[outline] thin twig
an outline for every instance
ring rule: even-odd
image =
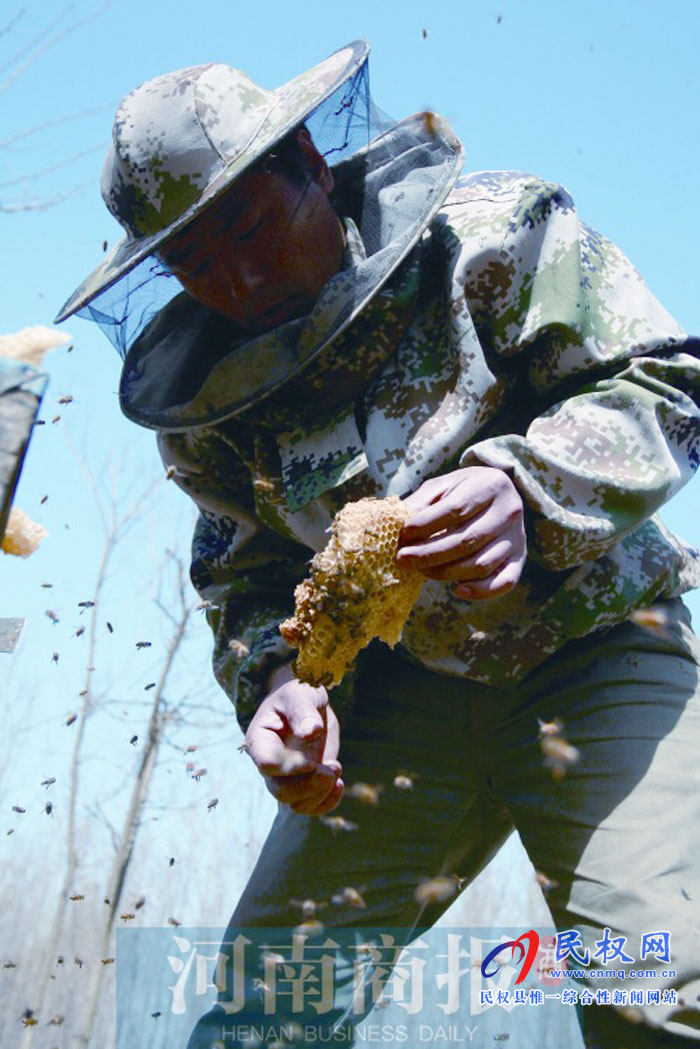
[[[104,12],[111,5],[111,0],[107,0],[101,7],[63,29],[48,40],[42,47],[30,54],[24,62],[0,84],[0,94],[4,93],[21,74],[49,50],[71,33]],[[42,37],[69,12],[72,5],[46,30],[42,31],[38,39]],[[10,60],[10,64],[16,61],[16,57]]]
[[[4,27],[0,29],[0,38],[8,34],[18,21],[26,14],[26,8],[22,8],[16,15],[12,17],[8,23]]]

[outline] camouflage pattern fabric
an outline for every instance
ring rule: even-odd
[[[347,501],[365,495],[407,495],[429,477],[463,466],[482,464],[507,470],[525,503],[530,555],[520,582],[510,594],[484,603],[457,600],[448,584],[427,580],[402,637],[403,653],[432,670],[492,684],[517,681],[568,641],[624,620],[633,610],[700,585],[700,556],[663,527],[653,514],[691,477],[700,455],[700,364],[697,340],[690,340],[646,288],[636,271],[615,246],[580,222],[569,194],[561,188],[525,174],[486,172],[463,178],[426,229],[418,250],[420,273],[412,319],[400,329],[397,345],[377,374],[319,427],[306,423],[309,441],[298,440],[305,475],[312,477],[315,497],[299,506],[290,472],[296,447],[265,422],[264,402],[250,420],[245,414],[215,425],[159,434],[160,453],[201,512],[193,544],[193,581],[212,606],[208,614],[216,636],[214,670],[245,727],[265,693],[268,670],[290,656],[276,624],[291,612],[293,587],[305,575],[308,559],[325,544],[332,515]],[[338,443],[337,427],[351,423],[363,464],[348,476],[328,468]],[[347,350],[355,356],[371,352],[372,332],[358,327],[358,343]],[[391,279],[382,289],[383,324],[392,328]],[[310,391],[323,380],[323,356],[304,375]]]

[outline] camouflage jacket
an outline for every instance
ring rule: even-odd
[[[566,190],[522,173],[485,172],[462,177],[430,220],[414,248],[352,323],[311,366],[251,409],[210,425],[190,424],[184,395],[181,418],[159,429],[162,458],[201,510],[193,542],[192,580],[211,604],[208,615],[215,634],[214,670],[245,728],[264,693],[270,669],[291,656],[276,627],[292,611],[294,586],[307,572],[309,558],[325,544],[332,515],[347,501],[365,495],[407,495],[430,476],[481,463],[508,471],[525,503],[530,555],[520,581],[511,593],[491,601],[474,603],[454,598],[450,584],[427,580],[400,642],[407,656],[436,671],[498,685],[516,681],[568,641],[624,620],[632,610],[700,584],[700,557],[654,518],[655,511],[688,480],[698,462],[700,442],[700,362],[698,349],[650,293],[619,249],[581,222]],[[363,259],[363,242],[349,221],[348,270]]]

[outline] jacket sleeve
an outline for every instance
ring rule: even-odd
[[[564,570],[600,556],[648,518],[691,477],[700,457],[700,341],[689,338],[648,291],[635,269],[615,246],[579,221],[570,197],[563,188],[526,178],[498,250],[483,262],[481,271],[464,274],[467,299],[482,344],[502,359],[515,377],[515,399],[525,421],[512,432],[478,441],[463,454],[460,465],[489,465],[509,472],[527,508],[531,556],[549,569]]]
[[[193,499],[199,510],[192,546],[191,576],[193,584],[208,605],[206,614],[214,635],[213,669],[217,680],[232,701],[244,732],[267,691],[266,682],[273,668],[291,659],[294,651],[282,640],[277,624],[292,613],[294,588],[305,574],[312,551],[263,524],[256,513],[253,484],[249,472],[233,443],[224,435],[212,430],[193,430],[186,433],[158,434],[159,452],[174,481]]]

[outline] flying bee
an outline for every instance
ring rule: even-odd
[[[72,395],[62,395],[58,400],[58,404],[65,405],[70,404],[74,399]]]
[[[378,805],[379,801],[379,796],[383,789],[383,785],[379,784],[374,785],[364,782],[356,782],[349,787],[346,792],[346,796],[352,798],[364,804],[374,806]]]
[[[165,472],[165,477],[167,481],[175,477],[177,473],[177,469],[174,464],[170,464],[167,468]]]
[[[192,779],[199,782],[201,778],[207,774],[207,768],[200,768],[192,774]]]
[[[414,899],[422,906],[443,903],[455,897],[458,890],[458,880],[453,876],[445,876],[441,875],[424,881],[414,890]]]
[[[51,657],[53,662],[57,665],[59,661],[59,654],[58,652],[54,652]]]
[[[322,816],[318,817],[320,822],[329,828],[335,834],[342,832],[351,832],[358,830],[358,825],[350,821],[339,815],[331,816]]]
[[[136,734],[131,737],[129,741],[131,745],[135,745],[138,740],[138,735]]]
[[[426,110],[421,115],[426,131],[431,137],[435,137],[437,133],[437,124],[436,115],[433,111]]]
[[[315,918],[319,909],[321,909],[327,905],[324,901],[316,901],[311,898],[306,898],[302,900],[292,899],[289,901],[291,905],[300,909],[304,920],[311,920]]]
[[[564,726],[564,724],[560,718],[554,718],[551,722],[546,722],[539,718],[537,719],[539,728],[538,733],[538,737],[541,739],[548,736],[561,736]]]
[[[70,895],[70,900],[73,901],[81,901],[85,898],[83,894],[75,894],[71,896]]]
[[[75,632],[74,636],[79,637],[83,635],[85,631],[85,627],[84,626],[80,626]]]
[[[182,923],[173,917],[169,917],[167,920],[169,925],[173,926],[174,927],[179,927]]]
[[[184,752],[186,754],[195,752],[197,749],[198,745],[194,744],[189,744],[186,748]]]
[[[670,632],[667,628],[669,621],[669,617],[665,609],[653,606],[644,609],[640,609],[632,612],[628,618],[634,623],[648,631],[663,640],[672,640],[672,636]]]
[[[90,600],[78,602],[78,607],[84,610],[94,607],[95,602]]]
[[[150,690],[156,687],[156,682],[152,682],[147,684],[144,688],[145,692],[146,691]]]
[[[133,920],[135,918],[135,914],[131,912],[125,912],[120,915],[120,918],[125,921]]]
[[[279,775],[292,775],[308,768],[308,764],[307,759],[302,751],[292,746],[286,746],[281,760],[279,763]]]
[[[578,763],[580,756],[579,750],[562,737],[558,736],[544,736],[540,741],[545,766],[551,770],[554,778],[561,781],[569,768]]]
[[[49,801],[45,804],[44,808],[44,812],[48,815],[52,815],[53,811],[53,803]]]
[[[48,608],[45,612],[45,616],[51,620],[54,625],[60,621],[59,617],[56,612]]]
[[[7,961],[3,963],[3,969],[12,969],[17,967],[17,963],[16,963],[12,961]]]
[[[136,646],[137,650],[148,648],[150,648],[152,644],[150,641],[137,641]]]
[[[40,501],[40,505],[44,505],[47,501],[49,497],[49,494],[45,494],[41,497]],[[42,586],[46,587],[50,587],[53,585],[51,584],[42,584]]]
[[[324,930],[324,926],[322,922],[315,918],[311,918],[302,922],[292,930],[294,935],[311,937],[323,935]]]
[[[114,957],[108,957],[100,959],[102,964],[106,966],[107,965],[112,964],[116,961]]]
[[[233,638],[228,641],[228,646],[227,646],[237,660],[241,661],[247,657],[250,653],[250,649],[246,646],[244,642],[237,638]]]
[[[114,629],[111,623],[112,622],[106,621],[106,625],[109,632],[112,633],[114,632]]]
[[[552,889],[557,888],[559,883],[555,880],[548,877],[544,872],[536,871],[536,879],[543,892],[547,892]]]
[[[404,790],[412,790],[414,786],[414,776],[404,773],[398,773],[393,780],[393,784],[397,789]]]
[[[357,909],[366,909],[366,904],[359,890],[350,886],[346,886],[342,890],[331,897],[331,903],[338,905],[347,905]]]
[[[23,814],[27,811],[24,808],[18,805],[14,805],[13,807],[12,805],[12,811],[17,813],[19,814]]]
[[[212,798],[207,804],[207,809],[208,811],[212,811],[218,804],[218,798]]]

